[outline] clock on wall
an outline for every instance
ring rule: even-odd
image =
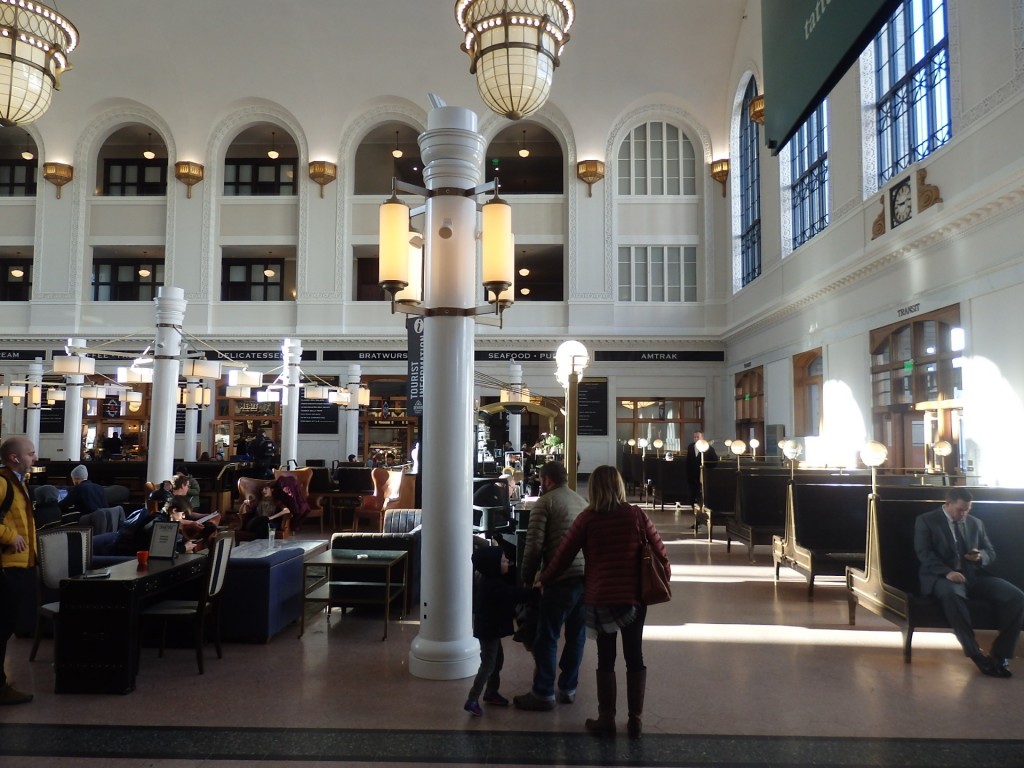
[[[896,227],[910,219],[912,214],[912,194],[910,178],[909,176],[892,186],[889,192],[891,226]]]

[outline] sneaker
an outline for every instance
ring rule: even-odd
[[[30,702],[35,698],[33,694],[23,692],[16,689],[8,683],[3,686],[0,690],[0,705],[16,705]]]
[[[511,701],[495,690],[494,692],[485,692],[483,696],[483,701],[488,704],[489,704],[507,707]]]
[[[532,711],[549,711],[555,709],[556,703],[554,698],[549,700],[540,698],[531,691],[525,694],[518,695],[513,698],[514,705],[518,709]]]
[[[574,703],[576,691],[568,691],[559,689],[556,693],[556,699],[558,703],[566,704],[570,704]]]
[[[464,710],[474,716],[479,717],[483,715],[483,711],[478,701],[473,699],[468,699],[464,706]]]

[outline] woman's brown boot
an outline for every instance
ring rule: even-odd
[[[617,694],[615,669],[605,670],[598,669],[596,673],[598,705],[598,718],[585,720],[585,729],[594,736],[605,736],[614,735],[615,729],[616,700]]]
[[[627,667],[627,697],[628,711],[627,732],[630,739],[640,739],[642,732],[642,715],[644,704],[646,681],[646,666],[637,670],[631,670]]]

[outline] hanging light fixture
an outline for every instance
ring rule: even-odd
[[[152,136],[151,132],[147,132],[147,147],[143,153],[143,157],[148,160],[152,160],[156,157],[156,153],[152,150]]]
[[[395,146],[391,153],[394,159],[398,159],[402,158],[404,154],[402,150],[399,145],[399,132],[397,129],[395,132],[396,139],[395,140]]]
[[[530,156],[530,151],[526,145],[526,132],[525,128],[522,132],[523,135],[521,147],[518,151],[519,156],[522,158],[526,158]]]
[[[276,149],[276,134],[273,130],[271,133],[272,140],[271,141],[271,148],[267,152],[267,156],[271,159],[276,159],[281,155]]]
[[[53,89],[60,90],[60,75],[71,67],[67,57],[78,45],[78,30],[67,20],[47,6],[25,0],[0,0],[0,112],[0,127],[28,124],[38,119],[49,108]]]
[[[569,39],[568,32],[574,22],[575,10],[573,0],[458,0],[455,10],[456,19],[465,36],[461,48],[471,59],[470,72],[476,75],[478,92],[491,110],[512,120],[519,120],[539,110],[547,100],[550,92],[554,71],[559,64],[561,52]]]
[[[32,140],[30,135],[26,132],[25,137],[26,142],[20,153],[21,158],[28,161],[35,159],[35,154],[32,150],[31,144]]]

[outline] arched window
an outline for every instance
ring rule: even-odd
[[[788,144],[790,180],[789,188],[791,217],[792,249],[797,248],[827,227],[829,220],[829,183],[827,101],[823,101],[798,130]]]
[[[874,40],[875,81],[878,154],[878,180],[880,187],[906,167],[924,158],[951,138],[948,41],[945,0],[904,0]]]
[[[751,119],[749,113],[750,102],[758,95],[756,84],[751,77],[744,95],[739,120],[739,149],[740,215],[741,285],[745,286],[761,274],[761,231],[759,153],[760,140],[758,124]]]
[[[822,351],[820,347],[797,355],[793,359],[793,381],[796,435],[815,436],[820,434],[822,413],[823,365]]]
[[[675,125],[658,121],[652,121],[635,127],[623,141],[619,148],[617,166],[618,194],[623,196],[668,195],[696,195],[696,163],[693,145],[684,132]]]

